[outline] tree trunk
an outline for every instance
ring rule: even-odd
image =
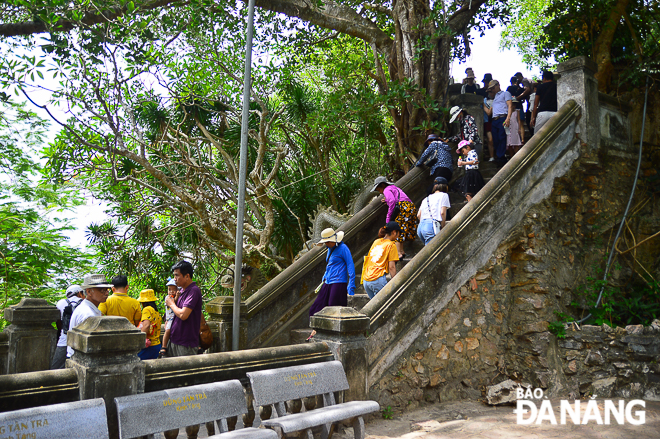
[[[613,67],[611,56],[611,48],[612,44],[618,24],[624,15],[630,0],[617,0],[610,12],[607,20],[594,44],[594,54],[598,67],[598,71],[595,75],[598,82],[599,92],[608,93],[609,89]]]

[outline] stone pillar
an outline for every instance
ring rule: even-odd
[[[233,296],[218,296],[209,302],[206,306],[206,310],[209,315],[208,324],[214,336],[213,346],[210,351],[213,353],[232,351],[233,312]],[[244,350],[247,346],[247,304],[242,300],[240,305],[239,344],[239,348]]]
[[[144,393],[145,379],[145,365],[136,354],[145,346],[146,336],[124,317],[102,317],[91,317],[67,333],[68,345],[74,349],[74,354],[67,362],[67,367],[75,370],[78,375],[81,400],[101,397],[105,400],[110,438],[118,438],[118,426],[116,408],[114,402],[115,397]]]
[[[570,99],[575,100],[582,109],[582,114],[578,124],[578,130],[580,138],[587,147],[587,153],[591,155],[597,151],[600,145],[600,111],[598,93],[598,85],[594,75],[597,70],[597,65],[590,59],[584,56],[572,58],[558,65],[557,72],[561,75],[557,82],[558,110]]]
[[[326,342],[336,359],[342,363],[348,379],[350,389],[344,392],[344,401],[366,400],[368,396],[368,361],[366,332],[369,328],[370,318],[350,307],[326,307],[312,317],[310,326],[317,331],[314,340],[320,342]]]
[[[23,298],[19,304],[6,308],[4,312],[5,317],[11,324],[3,330],[7,335],[8,347],[6,369],[6,373],[10,374],[45,370],[49,370],[51,360],[57,341],[57,330],[51,325],[60,318],[60,311],[55,307],[47,303],[45,299],[29,298]]]

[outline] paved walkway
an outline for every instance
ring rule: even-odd
[[[627,422],[620,426],[613,418],[610,425],[597,425],[594,420],[585,425],[573,425],[569,419],[566,425],[551,425],[548,420],[539,425],[518,425],[514,406],[491,407],[481,403],[468,401],[438,404],[434,404],[408,412],[391,420],[377,419],[366,424],[367,439],[441,439],[459,438],[464,439],[497,439],[514,438],[537,439],[553,438],[564,439],[660,439],[660,402],[646,401],[646,408],[634,407],[633,414],[639,410],[645,411],[645,423],[641,425],[632,425]],[[342,434],[333,435],[333,439],[344,439],[353,438],[352,429],[346,428]],[[560,400],[552,400],[555,415],[559,424],[560,418]],[[587,401],[581,401],[581,419],[584,418]],[[598,405],[601,416],[604,416],[604,402],[599,400]],[[614,400],[617,405],[619,400]]]

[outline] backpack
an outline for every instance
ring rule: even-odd
[[[67,334],[70,324],[72,315],[77,306],[83,301],[81,300],[77,302],[70,303],[69,299],[66,299],[67,305],[64,309],[62,315],[62,330],[64,334]]]

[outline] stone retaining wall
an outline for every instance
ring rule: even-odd
[[[554,310],[568,312],[577,286],[594,273],[594,266],[602,266],[626,203],[634,174],[632,162],[603,161],[597,167],[588,159],[579,159],[567,175],[555,180],[551,195],[531,209],[472,277],[456,290],[446,306],[390,369],[371,386],[370,397],[397,411],[415,407],[422,401],[433,402],[482,397],[486,387],[510,378],[544,389],[549,396],[589,394],[660,399],[660,332],[657,326],[643,329],[637,326],[616,329],[586,326],[580,331],[567,330],[567,339],[558,339],[548,331],[548,323],[557,320]],[[610,279],[619,283],[631,273],[628,267],[612,271]],[[660,206],[660,202],[649,202],[641,213],[652,216]]]
[[[606,325],[600,326],[583,326],[578,330],[572,329],[567,331],[566,337],[557,341],[558,352],[571,392],[603,398],[615,397],[650,400],[660,400],[660,326],[660,320],[655,320],[651,326],[632,325],[625,328],[612,328]]]

